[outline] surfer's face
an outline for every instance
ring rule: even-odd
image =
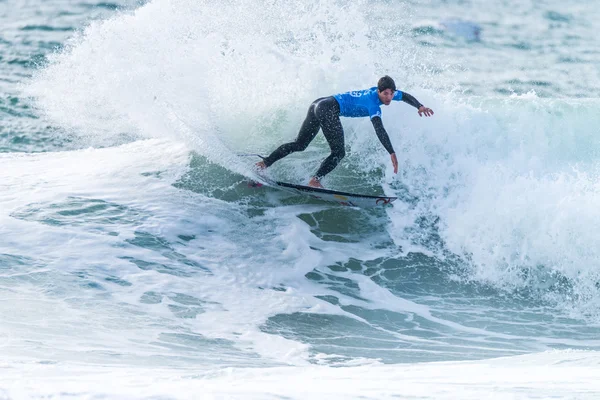
[[[388,105],[390,104],[394,95],[394,91],[390,89],[386,89],[382,91],[378,91],[378,95],[380,100],[383,104]]]

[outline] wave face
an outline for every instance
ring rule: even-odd
[[[544,7],[512,1],[491,5],[363,1],[309,2],[163,0],[86,5],[54,0],[43,8],[54,22],[42,21],[33,9],[12,10],[5,18],[28,17],[27,26],[8,24],[6,37],[0,40],[0,57],[14,56],[15,61],[2,66],[0,116],[6,129],[0,132],[0,235],[0,281],[3,351],[12,369],[25,372],[32,363],[46,365],[59,376],[70,377],[72,365],[81,365],[93,375],[108,367],[125,389],[137,382],[125,370],[163,367],[171,372],[190,368],[222,389],[222,368],[293,366],[300,377],[318,373],[322,366],[347,366],[350,381],[366,365],[383,363],[381,379],[393,381],[398,363],[414,374],[418,362],[443,361],[479,368],[481,360],[506,356],[497,366],[508,379],[511,366],[571,363],[575,353],[580,361],[573,368],[597,369],[598,327],[600,320],[600,222],[598,77],[588,71],[599,56],[588,41],[597,9],[550,0]],[[401,102],[384,108],[383,120],[399,158],[400,172],[396,176],[367,119],[343,119],[348,155],[324,183],[332,189],[399,196],[393,207],[377,209],[344,208],[266,188],[248,187],[256,159],[236,156],[239,152],[265,154],[296,135],[311,100],[334,93],[370,87],[385,73],[395,77],[398,86],[435,110],[433,118],[419,118],[414,109]],[[306,151],[291,155],[268,169],[272,177],[295,183],[305,182],[329,151],[321,134]],[[27,394],[48,395],[66,389],[66,380],[45,392],[28,389]],[[439,399],[446,387],[433,379],[431,394]],[[496,20],[494,15],[512,15],[511,23]],[[461,33],[479,26],[477,38]],[[531,394],[549,394],[536,385]]]

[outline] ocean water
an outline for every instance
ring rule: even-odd
[[[600,49],[596,34],[600,12],[592,1],[353,1],[171,0],[88,2],[77,0],[0,0],[0,343],[0,399],[51,398],[177,399],[181,398],[332,399],[366,398],[477,399],[599,398],[600,394],[600,135]],[[399,156],[400,170],[396,176],[367,119],[344,119],[347,156],[323,183],[333,189],[399,196],[392,207],[372,209],[346,208],[265,188],[248,187],[256,159],[236,156],[237,152],[266,154],[295,136],[312,99],[373,86],[383,73],[394,77],[399,87],[436,111],[432,118],[420,118],[413,108],[401,102],[383,108],[383,121]],[[306,151],[289,156],[268,170],[273,178],[304,184],[329,151],[321,134]]]

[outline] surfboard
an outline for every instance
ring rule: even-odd
[[[249,186],[259,187],[263,185],[281,189],[298,195],[307,196],[324,201],[337,203],[343,206],[358,207],[366,208],[371,207],[376,207],[389,205],[395,201],[398,197],[377,196],[324,189],[278,181],[273,180],[258,172],[257,179],[251,182]],[[263,159],[265,158],[258,154],[238,153],[237,155],[243,157],[257,157]]]
[[[266,185],[270,187],[278,188],[298,195],[307,196],[317,199],[329,202],[333,202],[343,206],[367,208],[370,207],[376,207],[389,205],[397,199],[397,197],[377,196],[361,194],[318,188],[271,180],[265,177],[261,176],[259,182],[256,186]]]

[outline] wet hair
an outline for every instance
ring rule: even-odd
[[[394,81],[390,76],[386,75],[386,76],[381,77],[378,82],[377,87],[379,92],[382,92],[387,89],[391,89],[394,93],[396,90],[396,86]]]

